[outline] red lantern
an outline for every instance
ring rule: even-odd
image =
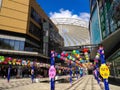
[[[66,53],[65,55],[67,58],[68,54],[68,53]]]
[[[88,48],[84,48],[83,50],[84,54],[86,52],[88,52]]]

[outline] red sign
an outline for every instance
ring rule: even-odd
[[[54,66],[51,66],[49,69],[49,76],[50,78],[54,78],[56,74],[56,70]]]

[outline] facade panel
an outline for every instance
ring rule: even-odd
[[[0,19],[1,17],[0,24],[0,28],[3,30],[7,30],[15,32],[24,33],[26,33],[27,28],[27,24],[28,10],[29,6],[28,8],[28,4],[26,5],[25,5],[21,3],[15,2],[12,0],[3,0],[2,3],[1,11],[0,12]]]
[[[28,14],[27,13],[18,11],[11,9],[3,7],[1,11],[1,14],[0,15],[5,17],[9,17],[21,20],[22,21],[27,21]]]
[[[10,1],[14,1],[16,3],[27,5],[29,5],[29,1],[31,0],[8,0]]]
[[[29,2],[29,0],[25,0],[25,1],[28,1],[26,4],[19,3],[21,0],[14,0],[14,1],[13,0],[3,0],[2,7],[5,7],[10,9],[12,9],[17,11],[20,11],[25,13],[28,13],[28,9],[29,9],[28,2]],[[23,1],[23,0],[22,1]]]
[[[6,17],[0,16],[1,19],[0,22],[1,20],[0,24],[0,28],[4,30],[8,30],[9,26],[11,28],[15,28],[13,29],[9,29],[9,31],[17,32],[24,33],[26,32],[26,28],[27,22],[22,21],[15,19]],[[16,31],[17,28],[19,31]]]

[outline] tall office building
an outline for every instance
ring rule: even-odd
[[[90,0],[90,5],[91,15],[90,20],[89,27],[91,34],[91,39],[93,40],[91,40],[93,44],[102,44],[104,46],[105,54],[107,62],[110,62],[111,64],[111,69],[110,67],[111,72],[111,76],[112,75],[116,77],[119,77],[120,75],[120,69],[119,64],[120,66],[120,59],[119,61],[120,55],[120,38],[119,40],[120,32],[120,0]],[[94,59],[96,49],[94,49],[91,54]]]

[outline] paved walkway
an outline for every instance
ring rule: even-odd
[[[31,81],[28,77],[27,79],[12,79],[9,84],[6,80],[1,79],[3,80],[0,80],[0,90],[50,90],[50,84],[49,82],[45,82],[43,83],[42,81],[50,80],[48,78],[44,78],[40,79],[40,82],[36,83],[31,83]],[[80,78],[72,83],[72,85],[69,83],[56,83],[55,86],[55,90],[102,90],[95,79],[94,79],[93,75],[85,75],[87,76],[82,76],[84,77]],[[120,90],[120,87],[118,86],[110,85],[110,90]],[[65,77],[64,75],[64,78],[66,78],[69,76]]]

